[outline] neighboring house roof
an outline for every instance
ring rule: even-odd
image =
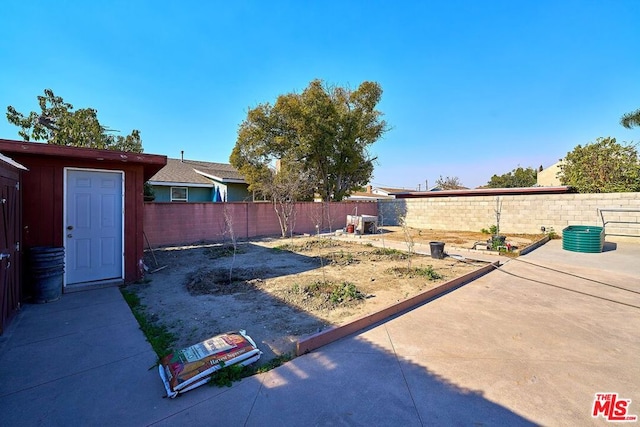
[[[561,181],[557,176],[561,171],[561,167],[563,163],[563,159],[537,173],[537,186],[561,186]]]
[[[389,195],[397,193],[404,193],[413,191],[415,190],[401,188],[403,189],[398,188],[382,187],[376,187],[372,190],[374,194],[378,194]]]
[[[428,191],[444,191],[463,190],[469,190],[469,188],[464,186],[456,185],[454,185],[449,188],[446,189],[446,190],[438,186],[435,186],[429,189]]]
[[[371,200],[390,199],[394,198],[385,191],[379,188],[374,188],[370,185],[366,185],[365,191],[361,191],[353,192],[346,198],[349,200]]]
[[[349,200],[374,200],[387,199],[391,199],[394,197],[386,195],[374,193],[372,192],[352,192],[351,195],[346,198]]]
[[[194,186],[213,186],[212,180],[222,183],[247,183],[236,169],[229,164],[167,158],[167,165],[158,172],[149,180],[152,184],[161,185],[167,185],[180,184]]]

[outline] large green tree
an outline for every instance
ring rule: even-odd
[[[6,115],[9,122],[20,128],[19,135],[26,141],[45,141],[50,144],[116,150],[141,153],[143,149],[139,130],[134,130],[128,136],[115,135],[108,129],[100,124],[97,117],[97,110],[90,108],[74,110],[73,105],[64,101],[62,97],[56,96],[51,89],[45,89],[44,94],[37,97],[41,112],[32,111],[26,116],[18,111],[12,106],[8,106]]]
[[[637,110],[623,115],[620,122],[623,126],[629,129],[633,127],[640,126],[640,109]]]
[[[269,175],[268,170],[280,159],[290,164],[295,164],[315,185],[315,189],[325,201],[338,201],[367,183],[372,176],[375,158],[370,155],[369,149],[387,130],[386,124],[376,107],[381,98],[382,90],[379,84],[372,82],[364,82],[355,90],[327,86],[320,80],[313,80],[302,93],[291,93],[279,96],[274,104],[265,103],[249,110],[246,118],[240,126],[237,141],[230,157],[231,164],[239,170],[250,185],[250,189],[258,189]]]
[[[563,185],[571,186],[581,193],[640,192],[640,163],[635,145],[622,145],[616,142],[615,138],[606,138],[598,138],[595,143],[590,143],[584,146],[578,145],[565,158],[558,175]]]
[[[510,172],[502,175],[493,175],[486,186],[488,188],[510,188],[529,187],[535,185],[537,181],[537,170],[530,167],[525,168],[519,167]]]

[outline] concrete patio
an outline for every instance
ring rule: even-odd
[[[175,400],[163,398],[164,388],[153,365],[157,359],[116,287],[70,294],[55,303],[25,306],[5,335],[0,338],[0,409],[2,425],[227,425],[231,426],[294,425],[591,425],[607,424],[603,418],[591,418],[595,392],[614,392],[631,401],[629,415],[640,415],[640,244],[628,243],[608,244],[602,254],[586,254],[563,251],[559,240],[555,240],[462,287],[392,319],[303,356],[265,374],[248,378],[228,388],[200,387]]]

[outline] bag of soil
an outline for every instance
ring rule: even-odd
[[[179,394],[193,389],[209,381],[212,374],[223,367],[239,364],[246,366],[258,360],[262,354],[253,341],[243,329],[237,332],[230,332],[212,337],[206,340],[163,357],[160,361],[159,372],[165,387],[168,397],[173,398]]]

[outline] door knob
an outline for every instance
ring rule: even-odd
[[[72,225],[68,225],[70,226],[67,226],[68,231],[69,230],[73,230],[73,226]]]
[[[68,239],[69,238],[72,238],[72,234],[67,234]]]

